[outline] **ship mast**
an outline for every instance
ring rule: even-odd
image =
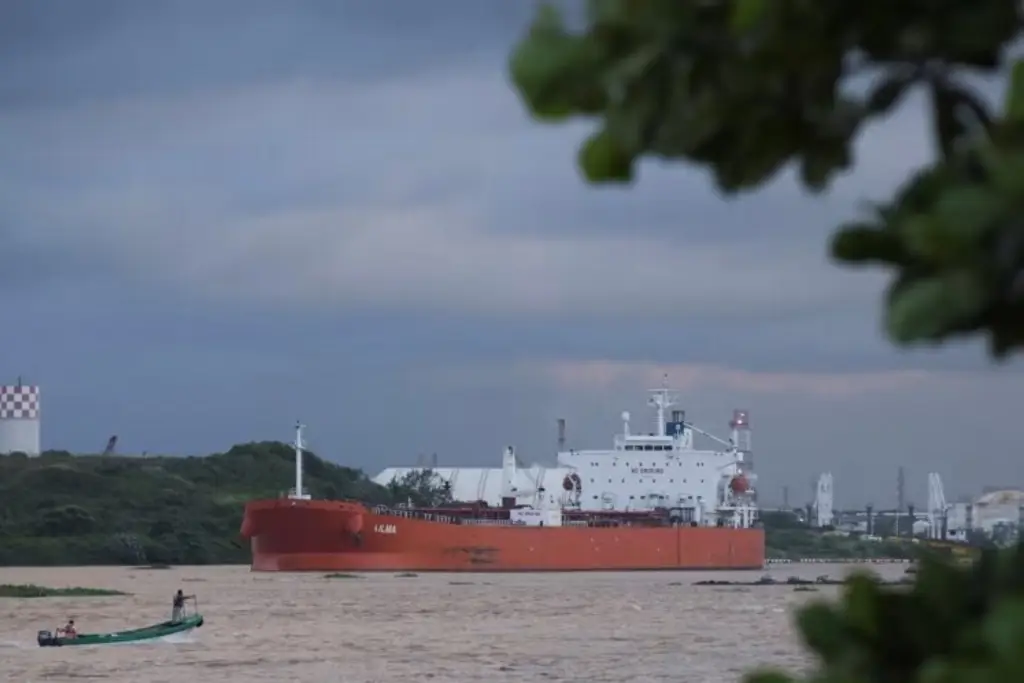
[[[295,487],[289,496],[290,499],[297,500],[309,500],[310,496],[304,493],[303,486],[303,452],[304,448],[303,433],[305,426],[298,420],[295,429],[295,440],[293,445],[295,453]]]
[[[663,384],[661,388],[649,390],[652,395],[648,400],[648,404],[656,408],[656,435],[661,436],[665,435],[666,427],[666,410],[674,405],[675,402],[668,388],[668,375],[666,374],[663,379]]]

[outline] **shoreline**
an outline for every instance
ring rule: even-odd
[[[766,566],[772,565],[795,564],[910,564],[914,560],[902,558],[801,558],[799,559],[770,559],[766,560]]]

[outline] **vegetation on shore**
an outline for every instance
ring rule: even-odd
[[[910,538],[899,538],[871,539],[855,534],[843,534],[832,531],[812,529],[798,519],[794,513],[779,511],[762,513],[761,517],[766,533],[766,555],[768,559],[779,559],[798,560],[807,558],[829,560],[914,559],[921,553]]]
[[[294,453],[290,445],[276,442],[238,444],[226,452],[203,457],[145,457],[74,455],[64,451],[49,451],[34,459],[19,453],[0,457],[0,566],[233,564],[250,562],[249,547],[239,535],[245,501],[258,498],[275,498],[282,494],[294,476]],[[330,463],[309,452],[305,456],[305,486],[315,498],[353,498],[372,504],[419,501],[432,492],[424,487],[429,480],[378,486],[361,471]]]
[[[55,597],[91,597],[114,596],[125,596],[130,594],[115,590],[81,587],[73,587],[55,588],[30,584],[0,584],[0,598],[32,598]]]

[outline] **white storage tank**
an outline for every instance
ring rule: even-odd
[[[39,386],[19,383],[12,385],[0,385],[0,454],[19,452],[32,456],[38,456],[41,451],[41,427],[40,423],[41,407]]]

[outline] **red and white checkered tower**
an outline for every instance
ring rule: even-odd
[[[13,385],[0,385],[0,454],[5,454],[18,452],[33,456],[40,455],[41,412],[40,387],[35,385],[24,385],[20,379]]]

